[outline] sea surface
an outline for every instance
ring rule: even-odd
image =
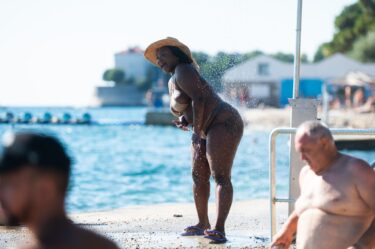
[[[0,133],[13,130],[30,129],[52,133],[62,140],[66,144],[69,154],[74,160],[73,171],[67,203],[69,211],[76,212],[105,210],[127,206],[166,203],[193,202],[192,194],[190,132],[185,132],[173,127],[151,126],[143,125],[147,108],[142,108],[34,108],[0,108],[0,114],[9,111],[19,116],[28,111],[35,116],[41,116],[46,112],[61,117],[65,112],[69,113],[74,117],[79,117],[86,112],[90,113],[93,120],[99,123],[91,125],[12,125],[6,124],[0,125]],[[232,173],[235,200],[244,200],[269,197],[269,153],[268,148],[269,130],[262,131],[254,130],[250,126],[246,128],[236,156]],[[289,156],[289,142],[288,136],[280,136],[277,141],[277,197],[286,197],[288,192]],[[345,151],[370,162],[375,160],[375,152]],[[211,196],[211,201],[215,201],[212,181]]]

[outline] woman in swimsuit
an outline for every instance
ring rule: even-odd
[[[167,38],[153,43],[145,50],[145,57],[171,76],[168,84],[171,99],[170,104],[171,112],[179,119],[174,121],[176,126],[183,130],[189,130],[188,126],[192,124],[192,171],[194,199],[199,221],[196,225],[187,227],[182,235],[205,235],[215,243],[222,243],[226,241],[225,232],[225,222],[231,207],[233,196],[233,189],[231,181],[231,170],[236,151],[243,134],[243,122],[238,111],[219,97],[212,88],[200,75],[196,64],[188,47],[174,38]],[[214,178],[216,183],[217,217],[216,223],[212,231],[208,216],[208,202],[210,191],[210,175]]]

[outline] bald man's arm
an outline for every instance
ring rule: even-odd
[[[276,246],[278,246],[283,249],[288,249],[294,238],[297,232],[297,227],[299,218],[299,214],[297,210],[294,210],[288,218],[287,220],[280,231],[275,235],[271,244],[271,247]],[[305,166],[300,170],[299,181],[300,189],[302,189],[303,184],[305,180],[309,170],[309,166]]]
[[[354,246],[349,249],[375,249],[375,220],[373,220],[372,224],[370,227]]]
[[[351,167],[351,169],[356,188],[361,198],[370,209],[375,215],[375,197],[374,193],[375,185],[375,171],[365,162],[359,159],[356,163],[355,167]]]
[[[375,198],[374,194],[375,186],[375,172],[367,163],[363,161],[359,161],[357,166],[352,168],[355,170],[353,172],[355,179],[357,189],[360,196],[366,204],[368,206],[372,209],[373,215],[375,215]],[[371,225],[369,228],[353,247],[356,249],[375,249],[375,221],[374,218]]]

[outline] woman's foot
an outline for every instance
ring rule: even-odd
[[[197,225],[193,226],[189,226],[183,230],[186,231],[180,235],[182,236],[201,236],[205,235],[204,231],[208,229],[210,229],[210,225],[203,225],[199,223]]]
[[[204,233],[205,234],[204,238],[210,239],[212,241],[209,243],[214,244],[220,244],[228,242],[224,232],[222,232],[215,230],[205,230]]]

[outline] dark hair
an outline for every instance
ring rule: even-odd
[[[165,46],[170,49],[173,55],[177,57],[181,63],[185,63],[189,64],[193,63],[192,59],[189,58],[182,50],[177,47],[173,46]]]
[[[6,134],[4,138],[2,149],[0,156],[0,174],[10,173],[18,170],[24,167],[32,167],[44,172],[50,172],[54,173],[60,177],[61,181],[60,187],[63,194],[66,192],[70,176],[72,159],[67,154],[63,145],[58,139],[50,135],[34,132],[28,132],[25,131],[21,132]]]

